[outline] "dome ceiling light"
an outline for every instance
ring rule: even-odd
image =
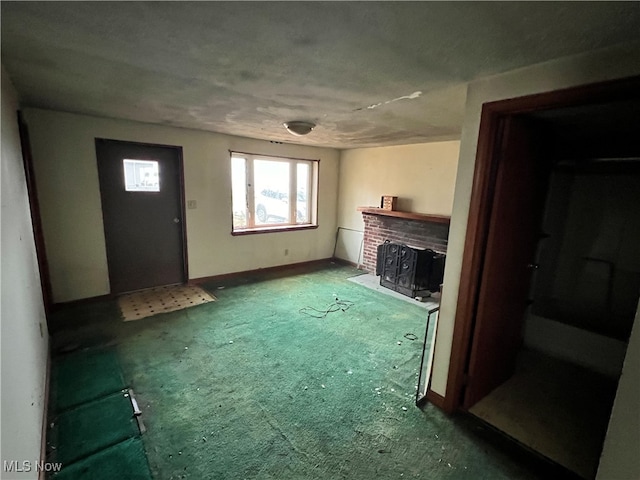
[[[292,121],[284,123],[284,125],[288,132],[296,136],[303,136],[308,134],[315,128],[316,124],[310,122],[304,121]]]

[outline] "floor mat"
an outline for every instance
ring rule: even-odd
[[[59,357],[53,364],[51,384],[51,408],[53,412],[60,412],[64,410],[101,397],[120,391],[125,388],[125,384],[116,354],[114,349],[102,349],[90,351],[82,351]]]
[[[148,480],[152,479],[142,442],[139,438],[130,438],[70,465],[52,477],[58,480],[76,480],[81,479],[104,480],[120,479],[139,480]]]
[[[64,466],[129,438],[139,435],[139,431],[130,400],[126,392],[119,392],[66,411],[52,419],[52,423],[49,433],[49,443],[57,447],[49,453],[49,462],[61,462]]]
[[[132,293],[121,296],[118,301],[123,317],[125,321],[137,320],[158,314],[179,310],[214,301],[216,298],[198,286],[179,285],[177,286],[167,286],[150,289]]]

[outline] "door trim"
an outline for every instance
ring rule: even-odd
[[[44,310],[48,323],[53,304],[53,299],[49,268],[46,251],[36,179],[28,126],[21,111],[17,111],[17,117],[25,177],[30,210],[32,227],[39,273]]]
[[[462,408],[463,396],[470,353],[474,331],[475,316],[479,298],[480,282],[487,243],[493,195],[496,187],[496,175],[500,159],[499,154],[505,119],[510,116],[558,108],[587,105],[623,100],[640,96],[640,76],[581,86],[509,99],[485,103],[482,108],[475,165],[462,264],[456,312],[454,322],[453,338],[444,404],[444,411],[452,413]]]
[[[175,150],[178,162],[178,176],[180,210],[182,218],[180,223],[182,244],[182,251],[181,255],[183,266],[183,276],[182,283],[185,284],[189,282],[188,259],[186,216],[185,183],[184,176],[184,169],[183,150],[182,146],[148,143],[150,142],[139,142],[119,140],[101,137],[95,137],[94,142],[97,161],[98,142],[105,141],[127,145],[132,145],[140,147],[158,147],[171,149]],[[112,283],[111,272],[108,268],[110,291],[109,295],[112,295],[111,286]],[[104,231],[105,237],[105,249],[106,247],[106,234]],[[104,228],[104,219],[103,221],[103,230]]]

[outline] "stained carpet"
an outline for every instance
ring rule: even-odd
[[[486,479],[531,479],[540,477],[475,435],[462,420],[448,417],[430,404],[422,411],[413,405],[427,312],[418,306],[376,292],[346,280],[359,272],[353,268],[327,264],[312,271],[294,271],[285,276],[266,274],[204,285],[219,301],[155,316],[153,322],[121,322],[114,318],[57,334],[54,342],[57,347],[73,341],[89,344],[106,341],[116,344],[126,384],[135,390],[147,429],[142,439],[154,479],[369,479],[373,478]],[[78,325],[69,309],[58,318],[62,323]],[[95,311],[94,319],[109,316]],[[109,310],[109,304],[95,307]]]
[[[55,355],[52,360],[52,367],[47,442],[47,461],[61,465],[61,472],[49,474],[50,478],[75,479],[124,478],[147,479],[151,477],[145,453],[139,438],[140,434],[115,350],[104,346],[83,349],[69,354]]]
[[[76,352],[56,358],[52,371],[50,401],[51,399],[51,411],[58,412],[91,401],[112,393],[117,392],[125,388],[124,381],[115,350],[101,348],[93,350]]]
[[[130,438],[70,465],[62,470],[59,474],[55,475],[55,480],[77,480],[81,479],[104,480],[124,479],[131,480],[147,480],[151,479],[142,441],[140,438]]]
[[[52,460],[60,462],[66,465],[139,434],[129,399],[119,392],[66,411],[58,416],[52,424],[49,434],[49,440],[58,447],[52,454]]]

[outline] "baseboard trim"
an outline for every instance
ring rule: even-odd
[[[49,336],[47,343],[47,361],[45,377],[44,404],[42,422],[42,424],[40,458],[41,465],[47,460],[47,453],[46,448],[47,442],[48,420],[48,411],[50,390],[51,372],[51,341]],[[39,471],[38,480],[45,480],[46,476],[44,469]]]
[[[281,272],[285,272],[292,269],[309,268],[325,265],[333,262],[348,265],[358,268],[358,265],[343,259],[332,257],[327,258],[288,264],[249,270],[189,279],[186,283],[190,285],[197,285],[209,282],[219,282],[244,276],[262,274],[271,274]],[[114,300],[118,295],[110,294],[84,298],[65,302],[57,302],[52,305],[52,311],[56,311],[67,308],[89,304],[101,301]]]
[[[426,397],[428,401],[437,407],[442,410],[445,410],[445,398],[439,394],[428,388],[427,392]]]
[[[338,263],[356,268],[360,269],[361,266],[362,265],[348,260],[339,258],[334,256],[331,260],[337,263]]]
[[[104,295],[84,298],[65,302],[57,302],[52,305],[52,312],[71,307],[84,305],[94,303],[94,302],[110,300],[116,297],[112,294],[106,294]]]
[[[334,258],[326,258],[322,259],[275,266],[243,271],[190,279],[187,284],[197,285],[210,282],[222,282],[240,277],[253,275],[272,274],[281,272],[285,272],[289,270],[295,269],[315,267],[325,265],[338,260]]]

